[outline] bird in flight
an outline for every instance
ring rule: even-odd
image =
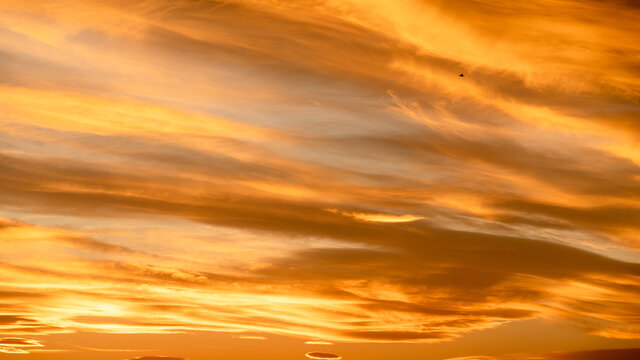
[[[460,75],[459,73],[459,77],[464,77],[464,74],[461,73]]]

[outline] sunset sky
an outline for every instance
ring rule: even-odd
[[[364,360],[640,360],[640,0],[237,0],[225,1],[196,0],[0,0],[0,360],[287,360],[324,359]]]

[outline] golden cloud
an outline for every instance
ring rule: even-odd
[[[31,349],[36,348],[44,346],[38,341],[33,339],[29,339],[16,337],[5,337],[0,339],[0,352],[4,353],[13,354],[29,354]]]
[[[0,351],[22,353],[39,342],[15,337],[70,333],[109,334],[168,334],[218,332],[259,340],[270,334],[335,342],[441,342],[527,319],[554,319],[601,338],[633,341],[640,338],[638,315],[640,276],[640,149],[637,142],[640,87],[638,7],[627,1],[583,1],[545,0],[540,2],[466,1],[456,8],[439,1],[209,1],[81,2],[55,0],[46,5],[0,0],[0,211],[0,334],[5,335]],[[135,360],[178,359],[146,356]]]

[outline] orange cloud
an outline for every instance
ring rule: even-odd
[[[29,354],[31,349],[41,347],[43,346],[39,341],[31,339],[20,338],[16,337],[5,337],[0,339],[0,352],[4,353],[13,354]]]
[[[20,338],[10,337],[0,338],[0,346],[23,347],[39,347],[44,346],[37,341],[38,340]]]
[[[308,340],[310,341],[306,341],[305,344],[314,345],[333,345],[333,343],[321,340]]]
[[[310,352],[305,354],[305,356],[311,359],[342,359],[342,357],[338,355],[329,353],[315,352]]]
[[[212,1],[78,2],[59,0],[37,5],[5,0],[0,2],[0,212],[0,333],[6,336],[0,352],[22,354],[33,346],[15,336],[92,334],[134,336],[145,334],[220,333],[270,344],[277,335],[309,339],[317,345],[339,342],[436,343],[440,346],[527,319],[551,319],[612,345],[640,339],[638,312],[640,277],[640,164],[638,100],[640,93],[638,7],[626,1],[545,0],[540,2],[464,1],[455,6],[441,1]],[[135,360],[178,359],[146,356]]]

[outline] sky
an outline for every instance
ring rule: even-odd
[[[640,2],[632,0],[295,0],[155,0],[43,1],[0,0],[0,358],[11,360],[289,360],[320,359],[369,360],[622,360],[640,358]]]

